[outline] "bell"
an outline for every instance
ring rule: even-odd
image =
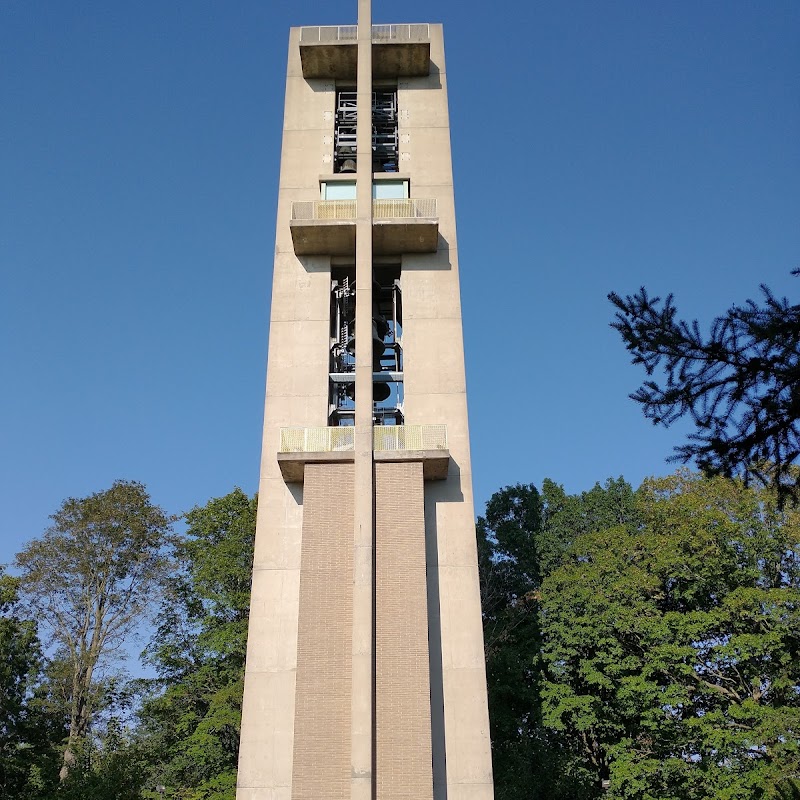
[[[357,170],[356,161],[352,159],[346,159],[342,164],[340,169],[340,173],[355,173]]]
[[[389,385],[386,383],[373,383],[373,402],[381,402],[387,399],[390,395],[391,391]]]

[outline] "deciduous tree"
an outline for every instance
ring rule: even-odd
[[[631,800],[732,800],[775,796],[800,767],[800,528],[798,512],[779,509],[775,493],[718,478],[710,481],[681,471],[677,476],[647,482],[639,492],[640,524],[634,528],[621,525],[579,537],[564,563],[542,583],[542,632],[548,679],[544,687],[545,724],[579,745],[585,765],[594,772],[598,791],[602,780],[611,781],[607,797]]]
[[[176,549],[181,565],[159,618],[159,630],[149,650],[149,658],[158,671],[161,693],[151,698],[141,710],[143,745],[150,761],[150,785],[165,784],[172,796],[188,800],[234,800],[256,515],[256,500],[237,489],[187,513],[187,534]]]
[[[31,797],[31,780],[35,772],[46,778],[57,771],[57,746],[63,733],[57,716],[48,714],[36,694],[42,675],[43,660],[35,621],[25,617],[18,601],[18,579],[5,575],[0,569],[0,797],[24,799]]]
[[[78,744],[88,734],[94,711],[93,698],[98,666],[111,660],[150,608],[168,571],[169,559],[167,553],[171,520],[159,507],[153,505],[143,484],[119,480],[108,489],[83,498],[68,498],[52,517],[53,524],[42,537],[29,543],[17,556],[21,586],[28,605],[40,621],[69,670],[69,730],[60,774],[63,782],[75,762]]]
[[[621,478],[578,495],[568,495],[561,486],[546,478],[541,493],[532,485],[509,486],[495,493],[487,504],[485,516],[479,518],[477,527],[492,745],[496,795],[499,800],[575,800],[591,796],[591,783],[570,739],[543,727],[541,699],[542,679],[540,600],[541,581],[560,565],[569,546],[582,534],[617,524],[636,524],[633,489]]]

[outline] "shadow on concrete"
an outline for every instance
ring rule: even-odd
[[[331,255],[294,255],[307,273],[329,273],[331,270]]]
[[[430,499],[428,491],[425,491],[425,515],[427,578],[428,628],[430,691],[433,781],[433,800],[447,800],[447,781],[442,650],[439,576],[436,567],[438,563],[438,536],[435,501]]]
[[[429,62],[429,75],[422,77],[415,77],[413,85],[408,83],[409,79],[402,76],[398,76],[398,88],[402,89],[425,90],[442,88],[441,77],[441,69],[439,65],[431,59]]]
[[[305,78],[306,82],[311,89],[316,93],[323,92],[334,92],[336,84],[334,79],[330,78]],[[330,110],[333,111],[333,103]],[[355,79],[353,79],[353,84],[355,84]]]
[[[303,483],[287,483],[286,486],[298,506],[303,506]]]
[[[438,237],[437,251],[433,253],[413,253],[413,259],[407,263],[404,259],[401,267],[403,271],[448,271],[452,269],[452,264],[449,257],[450,247],[446,239],[439,232]]]
[[[447,481],[426,482],[425,491],[425,513],[428,608],[429,662],[431,706],[431,723],[434,800],[447,800],[447,775],[445,741],[445,727],[440,593],[438,569],[439,538],[436,509],[438,502],[462,502],[461,473],[458,463],[451,457]]]

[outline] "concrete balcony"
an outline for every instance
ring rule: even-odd
[[[438,226],[437,205],[435,199],[381,199],[373,201],[373,251],[375,255],[387,255],[407,253],[427,253],[436,252],[438,245]],[[356,200],[329,200],[325,201],[299,201],[293,203],[290,226],[295,254],[300,255],[351,255],[355,253],[355,234]]]
[[[423,465],[423,475],[426,480],[441,480],[447,477],[449,462],[446,425],[399,425],[395,426],[374,426],[373,431],[373,457],[376,462],[420,461]],[[281,428],[281,439],[278,461],[284,479],[288,482],[302,482],[306,463],[316,464],[350,462],[354,460],[354,429],[351,425],[342,427]]]
[[[438,220],[436,199],[379,199],[373,201],[373,252],[377,255],[386,255],[404,253],[429,253],[436,252],[438,245]]]
[[[400,76],[420,77],[428,75],[430,70],[430,37],[428,24],[397,24],[393,25],[372,25],[372,63],[373,78],[396,78]],[[357,26],[332,26],[302,27],[300,34],[300,52],[304,78],[324,78],[355,79],[357,66]]]
[[[294,249],[296,255],[352,255],[355,251],[355,236],[356,200],[328,200],[326,201],[305,201],[293,202],[290,226]]]

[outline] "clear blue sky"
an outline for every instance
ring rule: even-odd
[[[21,543],[40,533],[64,496],[84,496],[122,478],[142,480],[165,509],[178,513],[238,486],[252,493],[257,486],[287,35],[289,25],[354,23],[357,2],[42,0],[1,0],[0,13],[0,360],[4,382],[0,398],[0,562],[9,562]],[[760,281],[796,298],[800,284],[788,272],[800,264],[800,2],[559,1],[482,4],[407,1],[402,20],[386,0],[374,0],[375,22],[441,21],[445,24],[477,510],[502,485],[551,477],[576,492],[620,473],[633,482],[672,469],[663,462],[680,435],[651,427],[627,396],[641,380],[611,328],[608,290],[674,292],[681,311],[706,321],[732,303],[756,295]]]

